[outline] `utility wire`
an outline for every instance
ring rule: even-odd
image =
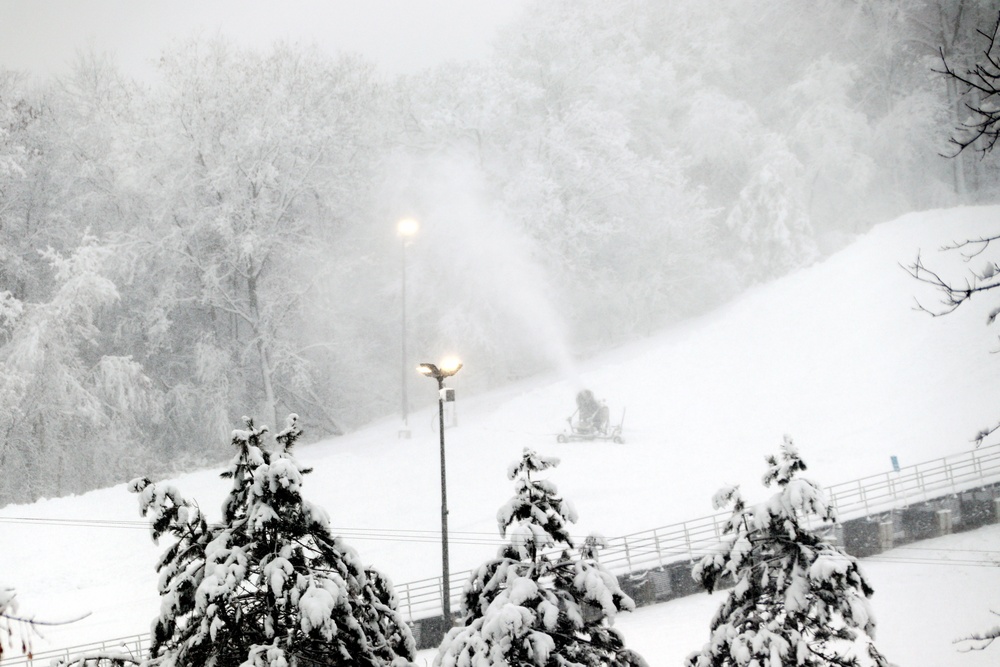
[[[1000,549],[974,549],[903,546],[893,549],[900,554],[884,553],[866,558],[866,562],[894,564],[977,567],[1000,567]],[[610,561],[655,559],[661,562],[652,568],[672,564],[661,560],[674,558],[694,560],[718,551],[708,546],[671,548],[639,547],[629,545],[627,559],[621,556],[622,552],[617,550],[611,552],[603,559],[606,563]],[[413,530],[347,529],[333,532],[344,539],[380,541],[385,542],[439,544],[440,532]],[[31,525],[148,529],[148,522],[134,521],[51,519],[20,517],[0,517],[0,523]],[[485,538],[486,533],[461,532],[450,534],[449,543],[476,546],[499,546],[504,542],[497,537]],[[639,566],[649,566],[648,560]],[[608,546],[614,548],[613,538]],[[933,554],[946,554],[937,557]]]
[[[914,555],[890,555],[882,554],[866,558],[870,562],[887,563],[990,567],[1000,566],[1000,549],[987,549],[927,547],[904,545],[892,550],[898,552],[910,552]],[[436,544],[440,542],[440,531],[410,529],[352,528],[330,528],[334,534],[344,539],[404,543]],[[150,522],[141,520],[75,519],[31,517],[0,517],[0,524],[122,529],[138,529],[149,530]],[[638,560],[648,556],[697,558],[718,552],[714,547],[715,537],[705,539],[699,546],[667,548],[658,547],[653,544],[642,546],[633,543],[628,545],[628,560]],[[500,546],[505,540],[493,532],[460,531],[450,531],[449,542],[453,544],[476,546]],[[971,556],[966,558],[931,557],[935,553]],[[613,549],[623,538],[607,538],[609,548]],[[996,557],[973,559],[972,555]],[[575,541],[583,541],[579,536],[574,536]],[[617,551],[607,555],[613,556]]]
[[[48,525],[102,528],[149,529],[150,521],[130,520],[73,519],[29,517],[0,517],[0,522],[21,525]],[[361,528],[341,528],[331,527],[331,532],[340,537],[350,537],[354,539],[379,539],[405,541],[440,541],[440,530]],[[449,530],[449,537],[455,536],[469,543],[478,543],[497,544],[503,541],[497,532],[467,531]],[[575,540],[583,541],[586,536],[571,536]]]
[[[354,528],[331,528],[332,533],[344,539],[380,541],[404,543],[422,543],[435,544],[440,542],[440,531],[410,529]],[[17,525],[62,526],[89,528],[132,529],[150,530],[150,522],[141,520],[76,519],[30,517],[0,517],[0,522]],[[696,547],[657,548],[654,544],[640,546],[633,541],[628,547],[629,557],[634,558],[652,555],[700,557],[717,551],[711,546],[717,542],[714,537],[703,540],[703,544]],[[505,540],[496,533],[471,531],[449,531],[449,542],[454,544],[500,546]],[[957,554],[996,554],[1000,559],[1000,549],[981,549],[913,546],[904,544],[893,551],[923,552]],[[908,558],[887,558],[883,556],[868,558],[876,562],[902,562]],[[606,538],[609,548],[615,547],[623,538]],[[961,562],[940,558],[940,562],[958,564]],[[922,557],[910,557],[911,560],[929,560]],[[573,536],[575,541],[582,541],[582,536]],[[643,539],[653,541],[652,537]]]
[[[336,536],[347,539],[382,541],[440,543],[440,531],[407,529],[330,528]],[[63,519],[24,517],[0,517],[0,523],[23,525],[123,529],[140,529],[149,530],[151,524],[147,521]],[[499,545],[503,540],[495,533],[464,531],[449,531],[449,542],[461,544],[476,544]]]

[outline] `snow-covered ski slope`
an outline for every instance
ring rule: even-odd
[[[759,484],[765,454],[775,453],[784,433],[792,434],[816,481],[827,485],[889,470],[892,454],[904,465],[968,450],[975,431],[1000,419],[1000,383],[996,383],[998,331],[985,325],[992,294],[975,300],[947,317],[933,318],[914,309],[915,298],[932,307],[939,296],[903,271],[921,249],[925,264],[956,277],[967,268],[956,253],[938,253],[940,245],[1000,230],[1000,206],[943,210],[908,215],[880,226],[825,262],[749,291],[724,308],[581,363],[574,374],[539,376],[482,396],[463,395],[461,380],[477,371],[469,365],[449,383],[458,390],[457,426],[446,429],[452,571],[469,569],[496,552],[495,511],[513,492],[505,470],[526,446],[563,459],[551,477],[580,513],[579,533],[624,534],[710,514],[712,493],[723,483],[742,483],[750,500],[768,493]],[[18,589],[22,607],[52,621],[91,613],[77,624],[49,629],[36,650],[146,632],[158,606],[154,563],[163,546],[153,545],[124,484],[71,498],[0,509],[0,578]],[[398,419],[391,418],[350,435],[298,448],[298,456],[316,469],[305,485],[305,497],[323,506],[364,558],[400,583],[440,573],[440,483],[434,383],[426,384],[428,407],[411,416],[412,440],[397,440]],[[556,443],[579,388],[585,387],[607,400],[615,421],[626,406],[625,444],[595,442]],[[181,476],[173,484],[215,517],[227,487],[214,469]]]

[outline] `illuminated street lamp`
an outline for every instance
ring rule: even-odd
[[[450,626],[451,621],[449,575],[447,488],[446,480],[444,410],[444,401],[454,401],[454,390],[444,386],[445,378],[453,376],[463,367],[457,359],[451,358],[446,360],[439,366],[429,363],[420,364],[416,369],[423,375],[436,379],[438,384],[439,408],[440,475],[441,483],[441,518],[442,550],[442,616]]]
[[[408,375],[408,365],[406,344],[407,340],[406,295],[406,250],[412,239],[419,230],[419,222],[413,218],[403,218],[397,222],[397,233],[402,242],[401,299],[402,304],[401,311],[401,404],[402,426],[398,434],[400,438],[410,438],[410,432],[408,425],[408,397],[407,393]]]

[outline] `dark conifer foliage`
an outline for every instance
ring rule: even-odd
[[[830,543],[821,530],[811,524],[831,524],[836,514],[816,483],[797,476],[807,468],[790,438],[786,436],[779,455],[767,457],[768,469],[762,480],[765,486],[777,485],[779,491],[763,504],[747,505],[737,487],[724,487],[712,499],[717,509],[732,505],[733,512],[717,550],[703,558],[692,573],[710,593],[725,579],[736,582],[712,620],[710,642],[687,659],[687,667],[730,667],[749,665],[764,667],[851,665],[885,667],[889,664],[874,646],[875,622],[868,599],[874,593],[856,559]]]
[[[182,666],[233,665],[283,667],[287,665],[408,666],[416,649],[409,629],[397,611],[392,585],[381,573],[363,567],[357,553],[332,533],[326,512],[301,497],[303,476],[311,471],[298,463],[290,452],[301,433],[293,414],[271,450],[264,447],[262,440],[267,428],[258,428],[247,418],[245,429],[233,431],[232,443],[237,451],[223,477],[232,480],[232,488],[224,504],[222,524],[208,524],[196,504],[183,498],[175,488],[138,479],[130,486],[139,495],[142,512],[151,519],[154,541],[168,534],[176,539],[159,561],[161,613],[154,623],[150,662]]]
[[[596,560],[598,538],[588,538],[581,548],[576,548],[568,527],[578,518],[570,503],[558,495],[554,483],[534,476],[559,464],[559,460],[525,449],[521,459],[510,466],[507,476],[515,482],[515,495],[499,509],[497,516],[500,533],[508,539],[496,558],[482,564],[466,583],[463,625],[451,630],[440,646],[434,664],[449,667],[469,665],[534,665],[538,667],[554,667],[558,665],[605,666],[645,665],[641,656],[626,648],[622,635],[611,626],[617,612],[633,610],[634,602],[622,592],[615,577]]]

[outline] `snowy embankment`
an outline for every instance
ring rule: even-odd
[[[750,291],[722,309],[579,364],[573,377],[541,376],[484,396],[463,396],[461,378],[477,371],[468,366],[450,383],[458,389],[458,425],[447,430],[452,570],[468,569],[494,554],[496,509],[513,493],[504,471],[526,445],[564,461],[551,477],[580,513],[579,533],[624,534],[709,514],[711,494],[724,483],[742,483],[747,499],[762,497],[763,456],[776,452],[784,432],[793,436],[815,479],[824,486],[887,470],[893,454],[905,465],[967,450],[975,430],[999,418],[1000,386],[995,380],[996,330],[984,325],[989,298],[975,301],[946,318],[933,318],[914,310],[914,297],[931,306],[937,297],[902,270],[922,248],[924,260],[932,269],[958,263],[958,257],[935,252],[944,243],[996,231],[1000,207],[946,210],[910,215],[882,225],[825,262]],[[162,547],[153,546],[124,484],[110,489],[0,510],[4,549],[0,550],[2,580],[18,588],[22,608],[51,621],[91,613],[73,625],[50,628],[36,650],[146,632],[158,607],[154,563]],[[299,458],[316,468],[304,487],[305,497],[323,506],[363,557],[400,583],[440,573],[438,441],[431,407],[411,415],[412,440],[396,439],[397,421],[390,419],[344,437],[299,447]],[[625,443],[555,443],[578,390],[586,386],[608,401],[614,420],[626,406]],[[216,517],[227,486],[213,469],[185,475],[174,482],[184,495],[197,500],[210,518]],[[880,592],[874,604],[885,627],[895,622],[890,593]],[[913,600],[904,613],[935,618],[941,602],[929,596],[918,608]],[[701,645],[707,633],[707,615],[686,642],[682,654]],[[980,600],[969,597],[969,629],[977,628]],[[947,644],[955,633],[941,629],[940,636],[920,639]],[[9,523],[11,517],[32,517],[31,522]],[[434,386],[427,381],[427,400],[434,397]],[[904,577],[908,565],[892,565]]]

